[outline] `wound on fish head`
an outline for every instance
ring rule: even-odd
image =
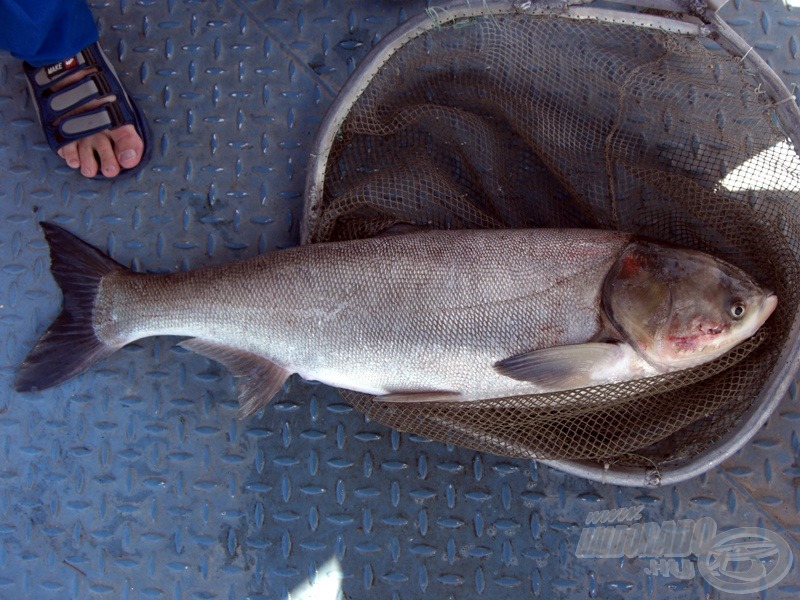
[[[643,241],[636,241],[629,244],[608,274],[603,287],[603,306],[613,326],[651,364],[663,372],[693,367],[717,358],[754,334],[772,313],[777,305],[777,298],[736,267],[702,252],[671,247]]]

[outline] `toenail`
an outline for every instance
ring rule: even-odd
[[[129,149],[120,153],[118,158],[120,162],[129,162],[137,157],[137,152],[133,149]]]
[[[75,159],[72,159],[67,162],[68,166],[74,169],[75,168],[79,168],[80,164],[79,160]]]

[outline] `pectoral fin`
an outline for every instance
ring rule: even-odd
[[[282,367],[261,356],[224,345],[211,342],[197,338],[193,338],[180,343],[180,346],[195,352],[220,363],[228,369],[235,377],[240,378],[237,382],[237,387],[239,406],[237,417],[243,419],[253,414],[263,406],[280,390],[291,373]]]
[[[629,345],[617,343],[586,343],[548,348],[514,356],[495,363],[494,367],[500,374],[517,380],[534,383],[546,389],[555,391],[589,386],[608,382],[608,376],[620,372],[620,361],[623,361],[632,349]]]

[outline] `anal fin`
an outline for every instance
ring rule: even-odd
[[[442,402],[458,402],[463,400],[463,395],[457,392],[441,391],[426,391],[424,392],[401,392],[378,396],[374,397],[376,401],[391,403],[419,403]]]
[[[237,387],[239,406],[237,417],[243,419],[253,414],[269,402],[274,395],[281,389],[291,373],[287,370],[262,356],[231,347],[223,344],[219,344],[198,338],[181,341],[180,346],[218,362],[227,368],[234,376],[238,378]]]

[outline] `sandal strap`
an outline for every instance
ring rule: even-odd
[[[37,68],[33,67],[25,63],[26,71],[30,71],[29,77],[35,85],[41,88],[48,88],[70,74],[74,71],[91,66],[97,65],[97,60],[90,50],[91,46],[71,57],[50,65]]]
[[[103,74],[98,72],[86,76],[75,83],[53,92],[47,91],[44,95],[48,103],[49,108],[55,118],[84,105],[95,99],[111,95],[111,87]]]
[[[118,127],[126,123],[118,101],[113,101],[93,110],[85,112],[63,119],[53,133],[59,146],[78,140],[98,132]]]

